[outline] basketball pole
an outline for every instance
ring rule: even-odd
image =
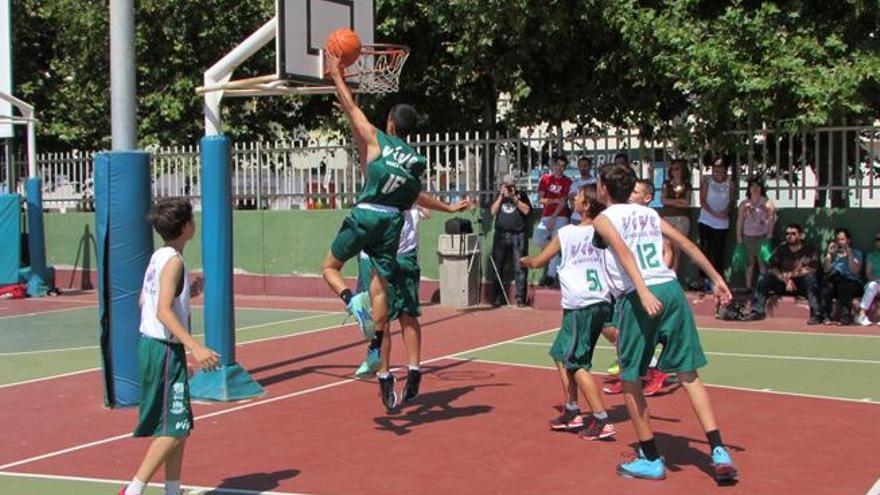
[[[152,230],[146,219],[151,206],[150,155],[137,149],[136,93],[134,7],[134,0],[110,0],[109,7],[112,150],[95,155],[95,228],[97,247],[99,322],[102,367],[105,389],[104,402],[107,407],[125,407],[138,405],[140,398],[140,375],[137,358],[140,335],[139,329],[140,317],[139,297],[144,277],[153,249]]]
[[[202,215],[201,231],[203,252],[205,335],[205,345],[221,354],[219,369],[211,371],[201,370],[191,377],[190,388],[193,398],[221,401],[233,401],[264,395],[266,391],[235,360],[232,209],[230,140],[222,134],[222,123],[220,105],[224,91],[212,91],[204,94],[205,135],[200,142]],[[203,74],[205,86],[210,87],[228,83],[234,70],[242,63],[275,38],[277,22],[272,18]]]

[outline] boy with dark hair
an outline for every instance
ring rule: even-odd
[[[640,447],[634,460],[619,464],[617,471],[621,476],[648,479],[665,479],[665,466],[655,443],[646,401],[640,386],[640,378],[646,370],[658,343],[662,343],[664,348],[659,360],[659,370],[677,374],[709,441],[716,481],[729,482],[736,479],[737,471],[722,441],[708,394],[696,370],[706,364],[693,316],[675,273],[662,263],[662,237],[666,236],[694,260],[712,279],[716,296],[726,305],[732,297],[724,281],[697,246],[660,217],[655,210],[628,202],[636,181],[634,170],[624,165],[611,165],[601,169],[598,184],[598,197],[609,205],[594,222],[596,233],[610,248],[606,256],[609,282],[623,295],[618,306],[620,331],[618,350],[626,405],[639,439]]]
[[[338,55],[327,53],[328,71],[336,89],[338,105],[347,115],[354,138],[358,145],[361,170],[365,178],[364,186],[352,211],[344,221],[328,252],[322,268],[323,277],[331,288],[344,302],[349,312],[355,316],[366,337],[371,338],[375,329],[385,329],[388,314],[387,293],[387,281],[397,268],[397,253],[399,240],[404,221],[401,212],[411,208],[421,193],[421,177],[427,165],[426,158],[420,155],[401,138],[413,129],[417,121],[417,114],[411,106],[402,104],[396,105],[389,111],[384,133],[372,125],[355,101],[344,79]],[[341,273],[344,263],[362,251],[369,255],[373,268],[369,291],[353,296]],[[381,398],[387,408],[396,404],[393,375],[386,370],[378,373]]]
[[[534,230],[533,240],[536,246],[542,249],[548,245],[561,227],[568,225],[571,213],[568,203],[568,195],[573,181],[564,174],[568,164],[568,159],[562,155],[556,155],[553,160],[553,171],[541,177],[538,187],[539,204],[543,206],[541,217]],[[540,285],[558,287],[557,270],[559,262],[559,256],[552,258],[547,268],[545,276],[541,280]]]
[[[166,243],[151,256],[145,276],[141,296],[141,338],[138,352],[141,380],[139,418],[134,437],[155,436],[131,483],[119,490],[119,495],[142,495],[147,484],[161,465],[165,465],[165,495],[178,495],[180,491],[180,479],[185,443],[194,425],[189,394],[185,348],[190,350],[195,360],[202,366],[209,369],[218,366],[218,354],[195,340],[189,332],[190,297],[199,293],[199,285],[190,283],[182,253],[187,242],[193,237],[195,230],[190,202],[180,199],[162,200],[153,207],[148,217],[149,221]]]

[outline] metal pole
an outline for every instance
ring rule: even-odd
[[[6,192],[9,194],[15,194],[17,191],[17,173],[14,161],[12,145],[12,139],[7,137],[4,141],[4,148],[6,165],[5,170],[6,174],[5,179],[7,186]]]
[[[113,151],[135,150],[137,146],[136,111],[137,111],[136,96],[134,27],[134,0],[110,0],[110,55],[112,146]]]

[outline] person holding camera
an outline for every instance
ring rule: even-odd
[[[850,232],[845,228],[837,228],[834,237],[828,246],[823,258],[823,266],[825,273],[822,286],[822,301],[825,315],[829,318],[826,323],[834,322],[846,326],[853,325],[852,308],[854,298],[862,295],[863,282],[861,276],[863,260],[861,251],[852,247]],[[839,318],[831,320],[831,306],[834,299],[838,301],[839,311]]]
[[[507,265],[512,265],[515,272],[515,278],[517,306],[522,307],[526,305],[527,278],[528,269],[519,265],[518,260],[522,257],[528,255],[528,243],[526,233],[528,219],[532,206],[525,192],[517,190],[516,181],[513,175],[508,174],[503,177],[499,195],[490,207],[490,212],[495,218],[492,257],[496,271],[493,281],[495,290],[493,305],[497,307],[503,304],[505,299],[504,294],[507,284],[504,280]]]

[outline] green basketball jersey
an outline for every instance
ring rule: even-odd
[[[421,190],[421,177],[427,165],[427,160],[402,140],[377,130],[377,138],[380,149],[380,156],[367,164],[366,177],[364,188],[358,198],[357,203],[370,203],[394,207],[404,210],[411,208]]]

